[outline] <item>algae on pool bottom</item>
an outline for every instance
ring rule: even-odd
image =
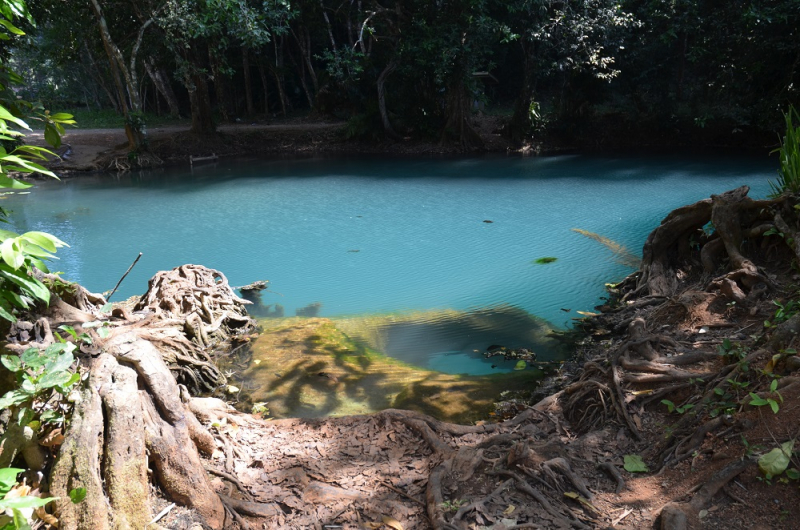
[[[485,418],[503,391],[531,390],[544,373],[535,369],[484,376],[470,376],[446,374],[416,367],[374,351],[353,341],[336,327],[336,322],[325,318],[288,318],[263,322],[264,331],[252,345],[252,361],[240,375],[244,396],[248,403],[267,402],[271,417],[319,417],[369,413],[389,408],[403,408],[420,411],[442,420],[463,423]]]

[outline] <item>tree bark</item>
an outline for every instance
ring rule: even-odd
[[[506,134],[509,139],[516,142],[522,141],[529,132],[531,128],[530,109],[534,93],[533,59],[529,54],[529,48],[530,44],[526,44],[524,38],[521,43],[523,55],[523,86],[516,100],[513,113],[506,130]]]
[[[160,94],[167,103],[171,117],[176,118],[180,117],[179,105],[174,92],[168,82],[165,74],[162,70],[155,67],[150,59],[146,59],[144,63],[147,72]]]
[[[130,111],[139,112],[141,108],[141,101],[136,79],[135,70],[136,55],[144,32],[148,26],[152,23],[152,19],[145,22],[140,29],[137,40],[131,54],[131,67],[134,68],[133,72],[126,66],[124,58],[112,38],[98,0],[91,0],[96,16],[104,47],[108,56],[120,100],[122,110],[126,119],[125,130],[129,143],[129,147],[133,152],[141,149],[144,143],[144,133],[139,127],[134,127],[130,120]],[[128,97],[126,102],[126,90]]]
[[[258,68],[260,79],[262,84],[263,98],[263,110],[266,115],[269,115],[269,88],[268,79],[264,65],[262,60],[259,60],[258,64]]]
[[[213,120],[213,116],[207,82],[205,76],[194,68],[191,69],[194,71],[186,73],[185,82],[189,94],[191,110],[192,120],[190,131],[197,134],[209,135],[215,133],[215,126]]]
[[[401,140],[400,136],[395,132],[391,124],[386,107],[385,96],[385,84],[386,80],[397,67],[397,62],[392,60],[385,67],[380,74],[377,80],[378,103],[381,119],[386,136],[394,140]]]
[[[254,108],[252,90],[252,83],[248,53],[248,49],[246,47],[242,47],[242,60],[244,79],[244,83],[246,106],[246,112],[249,117],[255,114]]]
[[[217,105],[221,118],[223,122],[230,122],[230,109],[233,107],[230,102],[227,87],[227,80],[220,67],[220,60],[211,47],[209,47],[209,62],[212,72],[214,89],[216,97]]]

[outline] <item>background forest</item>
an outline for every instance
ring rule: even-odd
[[[371,139],[411,137],[460,143],[465,150],[482,147],[468,119],[476,112],[504,116],[504,135],[519,142],[534,135],[594,148],[645,144],[764,145],[774,143],[783,125],[781,110],[800,102],[798,83],[800,13],[795,0],[713,2],[708,0],[303,0],[31,0],[28,5],[38,27],[22,27],[32,38],[16,43],[10,63],[29,82],[19,95],[28,100],[41,100],[46,108],[112,110],[124,117],[134,131],[149,114],[191,117],[194,133],[211,133],[219,123],[311,114],[347,120],[349,137]]]

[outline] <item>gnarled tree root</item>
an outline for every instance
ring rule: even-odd
[[[198,448],[209,451],[215,448],[214,440],[180,399],[179,389],[156,347],[132,333],[123,333],[111,337],[105,345],[106,352],[91,360],[89,377],[83,387],[73,420],[52,473],[51,492],[62,499],[58,504],[62,528],[142,528],[149,518],[147,473],[148,461],[152,462],[159,483],[170,498],[181,504],[195,509],[211,528],[222,528],[225,520],[224,504],[211,487],[198,453]],[[87,500],[77,505],[69,501],[68,491],[79,487],[87,488]]]
[[[755,463],[749,459],[744,459],[733,462],[712,476],[693,497],[688,503],[670,503],[663,507],[660,514],[661,522],[660,526],[661,530],[685,530],[691,521],[695,520],[699,511],[709,504],[715,495],[730,481]]]

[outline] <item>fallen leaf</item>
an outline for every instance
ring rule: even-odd
[[[627,471],[632,473],[647,472],[650,470],[639,455],[631,454],[633,455],[624,455],[624,469]]]
[[[400,522],[393,518],[388,516],[383,516],[382,520],[383,524],[390,527],[396,530],[405,530]]]
[[[564,492],[564,496],[571,498],[578,501],[584,506],[588,508],[596,513],[600,513],[598,509],[592,505],[590,501],[577,493],[573,492]]]
[[[781,447],[773,449],[759,458],[758,463],[760,470],[768,477],[773,477],[781,474],[788,468],[794,445],[794,441],[790,440],[782,444]]]
[[[57,446],[62,444],[65,438],[60,427],[50,432],[38,442],[40,445],[46,447],[52,447]]]
[[[510,515],[515,511],[515,507],[514,505],[510,505],[501,513],[506,516]]]

